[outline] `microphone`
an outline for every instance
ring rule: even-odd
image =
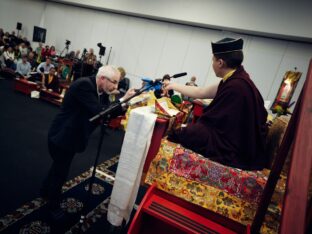
[[[187,75],[187,73],[185,72],[181,73],[175,74],[174,75],[169,78],[179,78],[179,77]]]
[[[147,90],[157,90],[161,89],[162,85],[162,79],[156,79],[152,80],[148,78],[142,78],[141,80],[146,83],[146,85],[150,86],[151,87]]]
[[[146,78],[142,78],[141,80],[149,84],[153,84],[157,82],[162,82],[162,79],[160,78],[152,80],[153,79]]]

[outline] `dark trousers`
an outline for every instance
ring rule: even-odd
[[[61,195],[62,184],[63,185],[64,184],[67,178],[69,172],[70,166],[71,163],[75,153],[64,150],[49,142],[48,144],[50,156],[51,156],[53,160],[53,164],[52,165],[47,176],[43,182],[43,184],[41,190],[41,195],[51,200],[58,201]]]

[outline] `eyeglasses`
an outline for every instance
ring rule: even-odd
[[[115,85],[119,83],[117,80],[114,80],[108,77],[104,77],[112,83],[115,84]]]

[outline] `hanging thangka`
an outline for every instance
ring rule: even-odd
[[[277,113],[278,115],[287,114],[287,110],[289,107],[289,103],[292,97],[298,82],[302,74],[301,72],[293,71],[287,71],[284,76],[281,83],[280,87],[274,102],[271,107],[271,109],[273,113]]]

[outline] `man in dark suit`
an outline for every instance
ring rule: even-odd
[[[96,127],[96,123],[90,123],[89,119],[110,105],[109,94],[117,89],[120,78],[120,74],[118,70],[111,66],[102,66],[95,77],[87,77],[81,78],[74,82],[67,91],[62,104],[60,113],[57,115],[52,123],[48,133],[48,142],[49,152],[53,160],[52,166],[45,180],[41,189],[41,196],[49,200],[52,209],[58,208],[61,189],[67,177],[71,162],[75,153],[82,152],[86,149],[88,139],[90,135]],[[134,90],[130,89],[119,101],[134,95]],[[117,115],[122,112],[122,107],[113,114]]]

